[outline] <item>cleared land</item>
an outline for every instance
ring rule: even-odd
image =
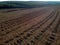
[[[60,45],[60,34],[59,36],[60,32],[60,12],[56,9],[48,7],[43,7],[45,8],[39,8],[25,9],[19,10],[21,9],[19,9],[14,10],[16,9],[12,10],[8,11],[10,10],[6,11],[5,9],[5,11],[1,10],[0,13],[0,45]]]

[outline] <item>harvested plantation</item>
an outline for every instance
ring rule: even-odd
[[[22,11],[16,10],[15,12],[12,12],[2,14],[8,17],[10,13],[12,14],[10,15],[11,18],[7,19],[9,20],[5,19],[2,19],[0,22],[0,45],[59,45],[60,43],[59,44],[60,40],[60,34],[59,36],[60,32],[60,12],[56,9],[48,7],[43,7],[45,8],[41,8],[27,9],[22,10],[24,11],[20,10]],[[14,13],[16,12],[16,13],[15,17],[13,14]],[[12,15],[14,16],[14,17],[11,16]]]

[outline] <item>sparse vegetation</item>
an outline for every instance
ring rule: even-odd
[[[36,1],[38,2],[34,1],[36,2],[30,1],[25,1],[27,2],[23,1],[25,2],[19,1],[7,1],[5,2],[0,2],[0,9],[9,8],[32,8],[37,7],[50,6],[57,6],[55,5],[59,6],[60,4],[60,2],[41,2],[43,1],[40,2]]]

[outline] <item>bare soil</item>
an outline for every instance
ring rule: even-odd
[[[6,10],[1,10],[0,13],[0,45],[60,45],[60,11],[57,9],[52,8],[48,7],[43,7],[45,8],[39,8],[25,9],[10,9],[8,10],[4,9]]]

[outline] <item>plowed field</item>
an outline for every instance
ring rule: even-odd
[[[0,45],[60,45],[60,34],[59,36],[60,32],[60,12],[56,9],[48,7],[43,7],[45,8],[37,8],[27,9],[19,10],[21,9],[17,10],[17,9],[11,12],[12,11],[5,12],[7,11],[3,12],[5,11],[0,11]]]

